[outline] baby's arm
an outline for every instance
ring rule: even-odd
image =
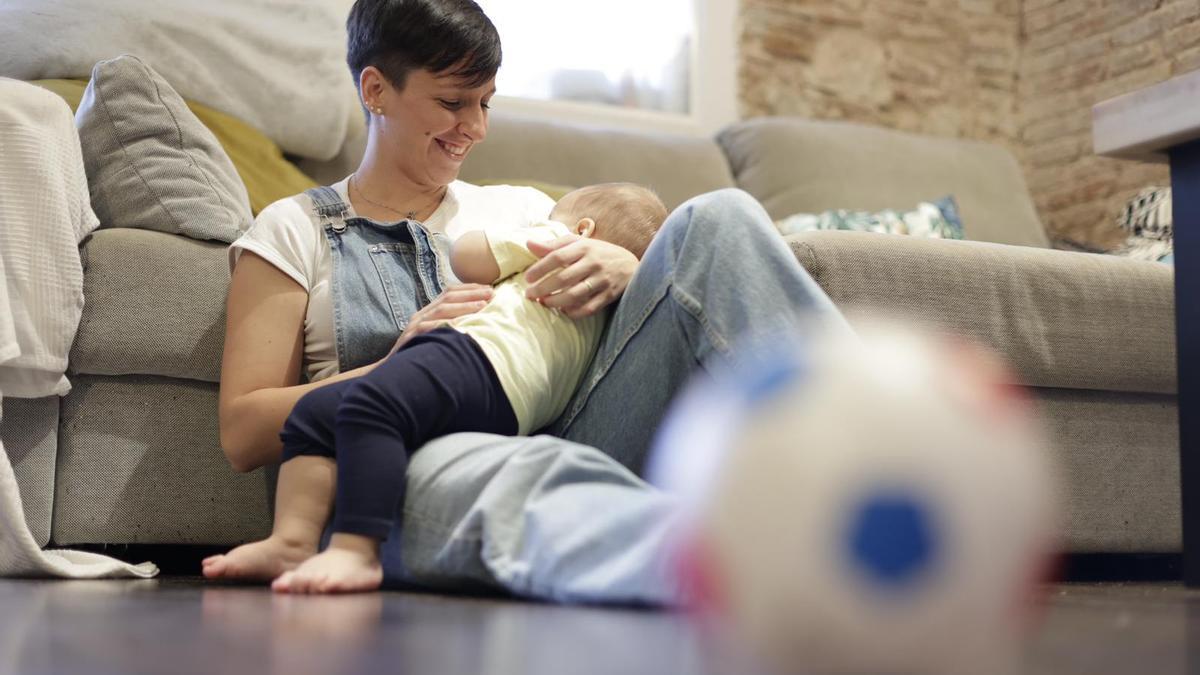
[[[465,283],[492,284],[499,278],[501,271],[492,251],[487,237],[483,231],[473,231],[465,234],[455,241],[452,247],[450,258],[451,267],[456,277]]]

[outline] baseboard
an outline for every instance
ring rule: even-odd
[[[1110,582],[1121,581],[1144,582],[1178,581],[1182,579],[1182,553],[1075,553],[1064,555],[1058,580],[1069,582]]]

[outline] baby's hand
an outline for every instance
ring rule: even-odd
[[[492,297],[493,289],[490,285],[474,284],[464,284],[448,288],[427,305],[413,314],[408,324],[388,354],[390,356],[412,338],[448,324],[451,319],[477,312],[485,306]]]

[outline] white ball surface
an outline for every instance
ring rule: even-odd
[[[800,672],[984,672],[1010,669],[1034,592],[1055,543],[1056,519],[1052,474],[1032,410],[988,352],[890,324],[860,330],[857,339],[826,337],[797,346],[746,355],[741,367],[690,387],[669,416],[653,457],[652,476],[667,489],[680,493],[693,513],[701,571],[732,631],[782,669]]]

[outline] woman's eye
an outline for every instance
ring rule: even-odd
[[[449,109],[456,109],[461,107],[461,102],[456,100],[439,99],[440,104]]]

